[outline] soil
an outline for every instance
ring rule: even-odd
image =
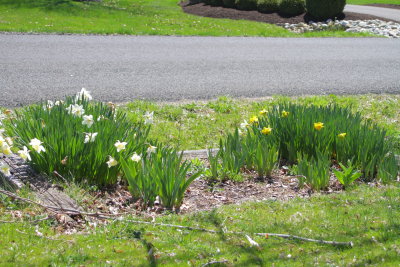
[[[239,20],[249,20],[268,23],[273,24],[277,24],[288,23],[293,24],[303,22],[307,22],[313,19],[305,14],[289,17],[281,15],[277,13],[262,13],[258,11],[248,11],[240,10],[218,6],[214,6],[208,5],[204,3],[198,3],[192,4],[189,2],[182,2],[181,6],[184,12],[191,14],[205,17],[218,18],[225,18]],[[385,21],[389,21],[387,19],[365,14],[353,13],[349,12],[345,12],[340,16],[336,19],[357,20],[370,20],[379,19]]]
[[[368,4],[367,6],[381,7],[386,8],[396,9],[400,9],[400,5],[392,4]]]
[[[298,179],[294,176],[288,176],[283,168],[270,179],[263,181],[259,180],[254,173],[250,173],[248,178],[241,182],[228,181],[213,185],[203,179],[197,179],[191,184],[186,193],[180,210],[180,214],[192,213],[200,211],[211,210],[222,205],[233,204],[238,204],[250,200],[254,201],[275,200],[286,201],[297,197],[302,198],[309,198],[313,193],[310,189],[306,187],[299,189],[298,184]],[[156,201],[154,207],[143,210],[141,208],[141,202],[133,199],[126,186],[119,186],[109,191],[103,191],[93,195],[95,200],[87,205],[84,209],[89,209],[95,212],[120,214],[119,213],[139,214],[148,217],[153,217],[165,214],[166,210]],[[322,192],[326,194],[342,192],[343,188],[333,176],[328,189]]]

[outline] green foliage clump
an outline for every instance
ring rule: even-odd
[[[73,179],[78,182],[86,180],[88,184],[102,186],[115,184],[121,168],[119,164],[115,165],[111,163],[118,163],[110,160],[114,159],[118,161],[121,156],[128,155],[140,150],[146,141],[150,128],[141,123],[133,124],[126,118],[126,114],[117,110],[114,105],[109,105],[99,102],[91,102],[83,95],[75,97],[67,97],[65,101],[49,102],[43,102],[37,105],[33,105],[16,111],[16,116],[10,120],[7,126],[15,141],[15,146],[21,150],[25,145],[30,151],[31,160],[29,162],[35,170],[51,176],[55,170],[67,179]],[[115,145],[118,140],[127,143],[124,151],[118,152]],[[42,144],[36,146],[31,142],[35,139]],[[40,146],[44,149],[37,150]]]
[[[223,6],[231,8],[234,8],[235,6],[235,0],[223,0]]]
[[[182,161],[183,153],[179,154],[175,149],[164,147],[157,147],[155,152],[147,151],[143,151],[141,159],[136,160],[128,159],[129,160],[122,159],[123,170],[128,180],[130,190],[133,196],[140,197],[143,201],[145,206],[153,206],[156,196],[159,196],[163,206],[170,210],[174,209],[177,213],[182,204],[185,192],[189,186],[202,172],[201,170],[191,174],[187,177],[192,165],[188,160]]]
[[[346,0],[308,0],[306,1],[306,5],[307,13],[313,18],[319,20],[334,19],[342,13],[346,4]]]
[[[205,0],[205,3],[210,5],[213,6],[222,6],[224,4],[222,0]]]
[[[282,0],[279,5],[279,13],[289,16],[295,16],[301,14],[305,12],[305,4],[304,0]]]
[[[319,190],[324,189],[328,187],[329,183],[330,175],[329,177],[330,160],[328,156],[318,151],[316,157],[307,158],[300,155],[298,157],[299,159],[297,167],[298,167],[298,172],[301,176],[299,178],[300,186],[302,186],[305,182],[310,185],[312,189],[319,191]]]
[[[392,146],[390,140],[386,139],[386,131],[370,121],[364,121],[359,113],[353,114],[349,108],[342,108],[336,105],[325,106],[325,107],[309,105],[284,104],[280,104],[273,107],[266,118],[261,118],[258,127],[272,127],[279,141],[279,149],[281,157],[293,164],[297,162],[297,157],[298,153],[307,156],[307,158],[316,158],[318,151],[336,158],[340,163],[345,163],[349,160],[353,159],[353,163],[362,171],[365,180],[370,180],[376,177],[378,168],[387,154],[391,152]],[[322,123],[320,128],[316,128],[317,123]]]
[[[257,7],[258,11],[265,13],[273,13],[279,11],[279,4],[280,4],[279,0],[258,0],[257,3]]]
[[[257,0],[235,0],[235,5],[238,9],[243,10],[256,10],[257,8]]]
[[[347,164],[347,167],[341,163],[339,163],[340,168],[341,166],[342,171],[337,170],[333,170],[334,173],[339,182],[346,188],[347,187],[362,175],[362,173],[354,169],[356,168],[353,166],[351,161],[349,160]]]

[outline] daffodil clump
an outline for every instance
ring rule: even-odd
[[[229,134],[220,141],[220,151],[214,164],[213,177],[218,172],[223,175],[230,172],[237,173],[244,169],[257,171],[261,177],[270,175],[271,169],[280,157],[287,164],[298,164],[301,158],[301,170],[314,178],[307,178],[306,182],[317,190],[325,188],[329,181],[329,170],[330,164],[337,163],[346,164],[350,162],[356,168],[362,172],[362,178],[368,181],[376,178],[384,181],[392,180],[397,177],[398,168],[392,148],[391,141],[387,138],[384,130],[371,122],[363,119],[359,113],[354,114],[348,109],[332,105],[326,107],[289,104],[281,104],[271,107],[268,111],[264,109],[259,112],[260,118],[254,115],[250,117],[249,122],[244,121],[234,134]],[[313,164],[316,168],[308,168],[306,164]],[[274,156],[276,152],[280,156]]]
[[[73,179],[77,181],[86,180],[89,184],[106,185],[115,183],[121,170],[120,158],[136,156],[147,144],[147,137],[149,130],[149,126],[152,122],[152,114],[147,114],[142,123],[133,124],[127,119],[125,114],[119,111],[113,103],[106,104],[94,101],[89,91],[84,88],[73,97],[68,97],[62,101],[48,101],[21,109],[10,115],[2,115],[2,124],[6,127],[10,137],[0,136],[1,154],[7,155],[12,153],[11,140],[14,140],[15,150],[19,156],[29,162],[38,171],[51,175],[55,170],[67,179]],[[3,173],[10,174],[6,166],[1,166]]]

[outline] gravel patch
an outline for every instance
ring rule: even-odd
[[[369,33],[390,38],[400,38],[400,23],[390,21],[388,22],[377,19],[373,20],[335,20],[337,21],[328,20],[325,22],[316,22],[310,21],[307,23],[303,22],[295,24],[285,23],[279,25],[293,32],[300,33],[317,31],[334,30],[345,30],[346,32],[361,33]]]

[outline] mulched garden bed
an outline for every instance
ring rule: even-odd
[[[247,201],[254,201],[273,200],[286,201],[297,197],[302,198],[310,197],[313,193],[310,189],[306,187],[299,189],[298,184],[298,179],[294,176],[285,175],[285,170],[281,169],[278,173],[274,174],[271,180],[263,181],[258,180],[255,174],[251,174],[242,182],[238,182],[228,181],[213,185],[202,179],[198,179],[193,182],[188,189],[185,195],[184,201],[180,211],[181,214],[210,210],[223,205],[232,204],[238,204]],[[85,208],[94,212],[109,213],[128,213],[153,217],[165,214],[166,210],[156,203],[154,207],[142,210],[140,201],[135,201],[130,194],[126,186],[119,186],[109,191],[103,191],[91,194],[95,200],[89,202]],[[340,193],[343,189],[334,177],[331,177],[330,187],[321,193]]]
[[[212,6],[202,3],[191,4],[187,1],[180,4],[184,12],[191,14],[205,17],[218,18],[223,18],[239,20],[249,20],[268,23],[272,24],[276,24],[287,23],[294,24],[302,22],[307,22],[311,20],[307,15],[303,14],[297,16],[287,17],[281,15],[277,13],[263,13],[256,11],[246,11],[223,7],[217,6]],[[385,21],[389,21],[387,19],[365,14],[354,13],[346,12],[340,17],[337,19],[354,20],[372,20],[377,19]]]

